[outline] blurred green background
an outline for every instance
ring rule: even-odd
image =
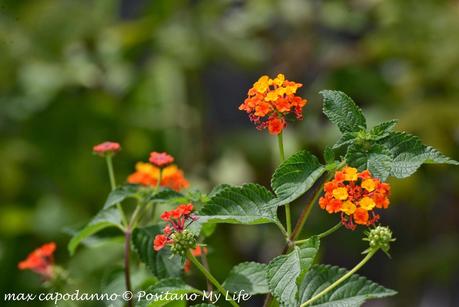
[[[304,121],[287,127],[285,139],[287,154],[306,148],[320,156],[323,147],[337,140],[338,132],[322,115],[319,89],[338,89],[348,93],[364,110],[372,124],[394,118],[401,120],[398,128],[419,135],[423,141],[457,160],[459,155],[459,2],[435,0],[355,0],[351,1],[239,0],[97,0],[0,0],[0,264],[0,288],[5,292],[40,291],[40,280],[30,272],[19,272],[15,265],[41,243],[54,240],[58,243],[57,262],[69,269],[79,288],[94,292],[103,288],[114,264],[120,266],[121,245],[117,242],[101,243],[94,240],[93,248],[81,248],[71,260],[66,249],[70,231],[81,226],[102,207],[109,187],[104,161],[91,154],[92,145],[108,140],[121,142],[123,149],[115,160],[118,181],[122,182],[133,169],[136,161],[146,160],[151,150],[167,151],[174,155],[194,188],[208,191],[217,183],[237,184],[254,181],[268,185],[271,173],[278,163],[275,139],[255,129],[245,114],[237,109],[253,82],[262,74],[285,73],[288,79],[303,83],[301,95],[309,100]],[[391,226],[397,239],[392,248],[392,261],[380,253],[361,273],[400,293],[389,300],[369,302],[367,306],[459,306],[459,173],[456,167],[424,166],[409,179],[391,181],[393,188],[392,207],[383,214],[382,221]],[[210,265],[221,280],[234,264],[245,260],[266,261],[280,253],[282,242],[271,226],[244,227],[221,225],[211,239]],[[342,230],[323,242],[322,261],[351,268],[365,247],[360,233]],[[323,231],[336,223],[336,217],[315,208],[307,229],[308,233]],[[295,203],[294,210],[300,211],[305,199]],[[252,306],[260,306],[260,300],[255,300]]]

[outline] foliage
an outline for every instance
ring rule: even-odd
[[[360,184],[371,193],[375,184],[370,175],[349,167],[344,168],[341,175],[345,179],[339,179],[338,172],[345,164],[357,166],[362,171],[367,169],[382,180],[391,175],[402,178],[411,175],[424,163],[436,163],[459,164],[431,147],[423,145],[416,137],[406,133],[393,131],[396,121],[383,122],[367,131],[365,116],[351,98],[339,91],[321,91],[324,99],[323,113],[342,131],[342,137],[334,146],[326,148],[327,166],[323,166],[313,154],[304,150],[292,155],[282,163],[274,173],[271,183],[274,194],[261,185],[251,183],[240,186],[222,185],[217,187],[207,196],[196,193],[192,196],[201,207],[194,217],[192,204],[181,205],[175,209],[161,214],[161,219],[173,226],[174,230],[155,221],[155,214],[140,228],[136,222],[136,214],[151,204],[156,207],[161,203],[174,205],[181,200],[187,201],[187,197],[177,192],[157,188],[126,185],[115,188],[109,195],[101,212],[81,231],[75,235],[68,247],[73,252],[80,241],[106,227],[115,225],[126,233],[126,242],[130,245],[130,235],[132,231],[132,241],[139,258],[159,281],[148,289],[149,293],[158,293],[166,288],[174,293],[192,293],[198,291],[181,280],[185,253],[179,252],[183,246],[187,249],[196,244],[196,236],[203,240],[213,232],[202,232],[206,225],[226,223],[243,225],[276,224],[288,243],[284,253],[274,258],[267,264],[247,262],[236,265],[229,273],[222,286],[194,256],[208,253],[201,247],[186,253],[188,262],[192,262],[223,295],[227,290],[252,294],[269,294],[267,303],[271,299],[281,306],[329,305],[334,306],[361,306],[366,300],[394,295],[395,291],[387,289],[353,273],[366,263],[383,246],[383,252],[388,253],[391,236],[377,244],[372,243],[366,251],[367,255],[355,268],[348,272],[341,268],[324,265],[313,265],[322,238],[334,232],[339,226],[334,227],[324,233],[297,241],[298,232],[292,234],[285,230],[278,216],[277,209],[302,196],[312,188],[321,189],[316,183],[324,173],[335,174],[335,180],[357,180],[358,175],[367,181]],[[136,199],[136,208],[127,226],[111,218],[106,218],[108,212],[115,210],[115,206],[129,198]],[[307,213],[299,218],[300,231],[307,217]],[[198,226],[189,234],[186,228],[194,223]],[[154,301],[149,306],[161,306],[166,302]],[[345,153],[338,161],[333,159],[341,152]],[[234,301],[230,300],[231,305],[238,306]]]

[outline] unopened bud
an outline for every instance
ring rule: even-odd
[[[188,230],[184,230],[183,232],[177,232],[172,235],[171,238],[173,241],[173,243],[171,247],[171,252],[174,254],[184,256],[189,249],[191,248],[195,248],[197,241],[196,236]]]
[[[388,227],[384,226],[378,226],[366,232],[367,237],[362,240],[369,241],[370,248],[363,253],[369,253],[371,250],[376,251],[377,249],[381,249],[383,251],[389,256],[388,252],[390,248],[390,242],[395,241],[395,238],[392,238],[392,231]]]

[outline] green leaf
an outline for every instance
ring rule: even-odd
[[[415,172],[422,164],[427,163],[431,164],[440,163],[459,165],[459,162],[451,159],[432,147],[423,145],[419,138],[413,135],[403,132],[392,132],[387,138],[383,140],[383,144],[391,153],[393,160],[391,171],[391,175],[392,175],[398,178],[404,178],[409,176]]]
[[[225,188],[212,197],[204,207],[198,212],[199,222],[220,223],[245,224],[280,223],[276,215],[276,208],[268,205],[273,199],[272,193],[262,186],[255,184],[246,184],[239,187],[229,187]]]
[[[156,193],[152,193],[152,194],[148,196],[148,201],[153,201],[157,203],[169,203],[176,204],[187,203],[190,201],[187,197],[180,193],[168,188],[163,188]]]
[[[134,247],[139,256],[140,260],[146,264],[146,265],[155,276],[160,279],[170,277],[179,277],[183,272],[183,262],[181,257],[172,255],[169,248],[164,248],[157,252],[153,248],[153,242],[156,235],[161,233],[161,228],[157,225],[141,228],[137,228],[133,231],[132,240]]]
[[[289,203],[304,194],[320,177],[325,170],[324,166],[320,164],[319,160],[312,154],[307,151],[300,151],[290,157],[282,163],[273,175],[271,182],[272,187],[277,196],[273,203],[277,206],[280,206]]]
[[[205,237],[210,237],[214,232],[216,228],[217,224],[205,223],[201,225],[200,231],[200,235],[204,236]]]
[[[106,209],[112,207],[128,198],[133,198],[138,197],[139,187],[141,187],[137,185],[133,185],[129,184],[130,185],[123,185],[118,187],[114,190],[110,192],[106,201],[103,208]]]
[[[372,153],[368,155],[367,167],[369,171],[376,177],[383,181],[384,181],[389,177],[391,170],[393,162],[393,160],[391,156],[381,153],[382,154],[376,153]]]
[[[334,144],[332,148],[334,149],[338,149],[342,147],[342,146],[346,146],[350,145],[355,141],[356,137],[357,136],[355,132],[345,132],[345,134],[344,132],[335,144]]]
[[[366,120],[360,108],[356,105],[352,99],[343,92],[331,90],[324,90],[320,92],[324,99],[323,112],[329,119],[333,123],[337,125],[341,132],[356,132],[366,127]]]
[[[178,278],[168,278],[160,281],[156,284],[150,287],[145,292],[152,295],[157,295],[157,299],[149,301],[142,299],[135,306],[139,306],[160,307],[177,300],[173,300],[176,298],[186,300],[186,295],[184,294],[196,293],[200,295],[202,294],[202,292],[190,286],[180,279]],[[168,299],[164,298],[166,293],[168,293]]]
[[[355,274],[331,291],[308,306],[347,307],[353,307],[362,305],[366,301],[370,299],[379,298],[395,295],[395,291],[383,287],[361,276]],[[345,274],[347,270],[335,266],[325,265],[314,265],[304,276],[301,281],[299,288],[299,300],[300,304],[305,302],[329,286],[335,281]]]
[[[209,196],[210,198],[214,196],[220,192],[221,191],[229,187],[231,187],[230,185],[226,184],[220,184],[216,186],[212,189],[212,191],[208,194],[208,198]]]
[[[68,249],[71,255],[73,255],[77,247],[83,240],[96,233],[106,228],[113,227],[117,227],[121,229],[122,227],[120,214],[117,208],[111,207],[113,208],[104,209],[99,212],[90,222],[73,236],[70,241],[68,245]]]
[[[391,121],[386,121],[379,124],[372,128],[369,132],[370,136],[375,140],[378,140],[385,137],[389,135],[390,131],[391,132],[398,122],[398,120],[389,120]]]
[[[362,144],[357,143],[350,145],[346,154],[346,160],[350,166],[356,167],[361,171],[367,169],[376,177],[384,181],[389,176],[392,166],[392,158],[389,151],[384,147],[380,145],[374,144],[370,141],[366,141],[366,142]]]
[[[310,238],[304,243],[299,246],[295,246],[293,251],[288,254],[279,256],[273,259],[267,266],[267,275],[270,291],[280,304],[282,306],[296,306],[298,289],[298,282],[311,266],[319,247],[320,242],[317,236],[315,236]]]
[[[223,285],[225,289],[231,292],[236,292],[245,291],[245,292],[253,295],[258,294],[264,294],[269,292],[267,277],[266,264],[259,263],[253,262],[245,262],[239,264],[232,269],[229,274]]]
[[[324,159],[327,164],[333,163],[335,159],[335,155],[333,149],[331,147],[327,146],[324,151]]]

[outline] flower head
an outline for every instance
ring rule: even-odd
[[[350,229],[355,229],[356,224],[368,226],[375,223],[379,219],[379,215],[374,212],[375,209],[387,208],[389,205],[389,200],[390,188],[389,184],[381,182],[378,178],[374,178],[367,169],[359,173],[355,168],[349,167],[345,167],[335,173],[334,179],[324,184],[324,196],[319,199],[319,203],[320,207],[330,213],[340,213],[343,225]]]
[[[107,141],[97,145],[93,146],[93,153],[97,154],[97,155],[105,157],[105,156],[109,156],[113,155],[121,150],[121,147],[119,143]]]
[[[250,120],[257,125],[257,130],[268,129],[270,134],[277,135],[281,133],[286,126],[285,118],[288,114],[293,113],[299,121],[303,118],[302,109],[308,102],[295,94],[302,84],[286,80],[284,74],[278,74],[276,78],[272,79],[265,75],[259,78],[248,91],[248,96],[243,103],[239,106],[239,110],[242,110],[249,114]]]
[[[174,158],[170,155],[164,152],[160,153],[156,152],[151,152],[150,155],[149,161],[154,165],[161,168],[166,166],[170,164],[174,161]]]
[[[160,186],[167,187],[176,191],[179,191],[189,186],[189,182],[185,179],[183,171],[179,169],[176,165],[171,165],[164,167],[166,168],[161,169],[149,163],[139,162],[136,165],[136,171],[127,177],[127,182],[133,184],[140,184],[145,186],[156,187],[158,184],[158,180],[161,180]]]
[[[32,252],[28,256],[24,261],[19,262],[18,267],[20,270],[24,270],[28,269],[33,271],[40,275],[46,279],[52,278],[53,274],[54,262],[53,255],[56,249],[56,245],[54,242],[50,242],[43,245]]]
[[[154,251],[159,251],[167,245],[171,245],[171,251],[176,254],[184,255],[189,248],[194,248],[196,244],[196,239],[194,235],[186,229],[192,222],[197,220],[197,217],[192,214],[193,209],[194,209],[192,204],[182,204],[172,210],[163,212],[159,217],[168,224],[164,228],[162,234],[156,235],[153,245]]]

